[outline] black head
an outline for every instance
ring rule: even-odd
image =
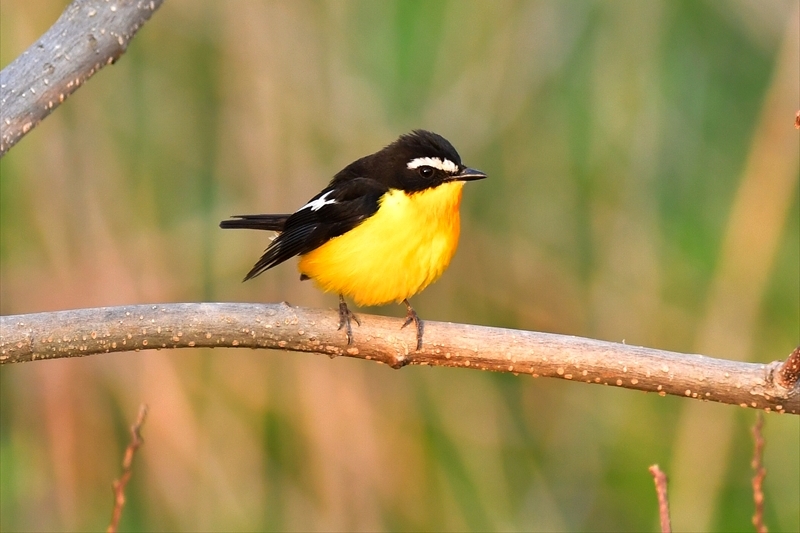
[[[417,192],[432,188],[450,181],[466,181],[486,178],[485,173],[464,166],[458,153],[451,143],[438,134],[423,130],[416,130],[401,136],[395,141],[381,150],[354,163],[362,172],[392,188],[401,189],[408,192]]]

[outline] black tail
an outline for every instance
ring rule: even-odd
[[[283,231],[286,220],[291,216],[287,214],[260,214],[258,215],[237,215],[228,220],[224,220],[220,222],[220,227],[224,229],[255,229],[260,230]]]

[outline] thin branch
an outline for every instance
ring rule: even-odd
[[[766,475],[766,470],[762,463],[763,455],[763,450],[765,442],[761,432],[763,425],[763,416],[759,412],[756,423],[752,429],[754,438],[754,454],[751,465],[755,473],[752,479],[752,485],[755,508],[752,522],[756,529],[757,533],[767,533],[768,530],[764,522],[763,513],[764,496],[763,491],[763,482]]]
[[[111,521],[107,529],[107,533],[113,533],[117,531],[123,508],[125,504],[125,489],[132,475],[132,462],[135,454],[138,449],[144,442],[141,436],[140,431],[146,417],[148,409],[146,404],[141,404],[136,421],[130,428],[131,436],[131,441],[126,449],[122,464],[123,472],[120,478],[113,481],[112,486],[114,494],[114,505]]]
[[[162,0],[75,0],[65,10],[53,26],[36,42],[0,72],[0,157],[101,68],[116,61],[124,52],[137,31],[163,2]]]
[[[336,311],[294,307],[283,304],[212,303],[183,303],[96,308],[0,317],[0,364],[134,350],[200,347],[268,348],[346,356],[377,361],[398,369],[408,364],[459,367],[565,379],[706,400],[778,412],[800,413],[800,385],[789,389],[776,382],[775,373],[782,363],[759,364],[725,360],[563,335],[480,326],[426,321],[422,350],[415,351],[415,331],[400,328],[401,319],[359,314],[362,325],[354,329],[354,344],[347,345],[344,334],[338,330],[339,316]]]
[[[671,526],[669,510],[669,504],[667,492],[667,476],[656,464],[649,467],[649,471],[653,475],[659,506],[660,529],[662,533],[671,533]]]

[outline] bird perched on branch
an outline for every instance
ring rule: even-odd
[[[416,130],[402,136],[381,150],[355,161],[336,174],[328,186],[293,214],[238,215],[220,223],[221,228],[242,228],[275,231],[279,233],[243,280],[248,280],[294,256],[299,256],[298,267],[302,280],[312,279],[322,290],[339,294],[339,329],[345,328],[348,344],[352,342],[351,319],[361,323],[345,304],[344,296],[350,297],[360,306],[384,305],[393,301],[407,305],[407,316],[402,328],[414,322],[417,335],[417,350],[422,349],[423,323],[407,300],[440,277],[456,251],[460,229],[459,209],[464,182],[486,178],[483,172],[464,166],[457,151],[446,139],[430,131]]]

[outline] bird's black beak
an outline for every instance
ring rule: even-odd
[[[471,168],[466,168],[466,167],[457,174],[451,177],[448,181],[470,181],[483,179],[487,178],[487,175],[481,171]]]

